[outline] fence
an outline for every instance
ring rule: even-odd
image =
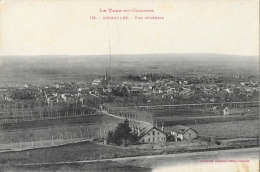
[[[10,123],[24,121],[31,121],[47,119],[52,119],[65,117],[81,116],[95,113],[98,111],[97,110],[91,107],[81,106],[76,106],[76,105],[72,107],[68,106],[64,107],[65,106],[54,106],[56,107],[46,106],[41,107],[27,108],[7,107],[0,109],[0,123]]]
[[[0,150],[4,151],[13,150],[25,150],[29,149],[42,148],[58,146],[63,145],[80,142],[85,141],[89,141],[93,139],[94,138],[87,138],[79,137],[75,137],[75,135],[74,135],[67,139],[61,138],[54,139],[53,136],[51,140],[40,140],[22,141],[22,140],[19,142],[12,142],[1,144],[0,145]]]
[[[100,109],[104,112],[106,112],[112,114],[116,116],[125,118],[131,120],[140,121],[152,124],[153,122],[152,114],[149,112],[142,111],[134,109],[126,108],[122,107],[118,107],[112,106],[108,104],[103,104]]]
[[[182,109],[209,109],[215,107],[224,108],[222,107],[236,108],[240,108],[255,107],[259,107],[259,101],[255,101],[251,102],[234,102],[216,103],[211,103],[193,104],[186,104],[168,105],[160,105],[142,106],[133,106],[123,107],[129,109],[133,109],[145,111],[156,110],[163,110]]]
[[[7,118],[0,120],[0,124],[7,123],[14,123],[28,121],[44,120],[53,119],[58,119],[63,118],[74,117],[85,116],[93,114],[94,113],[86,113],[88,114],[82,113],[62,113],[64,114],[58,113],[49,113],[44,115],[43,113],[39,113],[38,115],[30,114],[26,116],[15,116]]]
[[[52,127],[30,130],[16,131],[0,133],[0,150],[24,150],[29,149],[49,147],[63,145],[85,141],[89,140],[93,140],[95,138],[103,138],[107,136],[109,130],[113,130],[117,125],[108,124],[103,126],[97,125],[81,125],[57,127]]]

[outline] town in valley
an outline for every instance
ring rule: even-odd
[[[34,61],[21,57],[2,58],[6,68],[2,68],[0,91],[0,136],[1,163],[12,166],[16,164],[37,164],[60,162],[93,161],[117,158],[135,157],[153,155],[158,155],[225,150],[257,147],[259,142],[258,134],[259,106],[259,77],[256,73],[247,71],[239,72],[233,68],[225,73],[214,73],[213,69],[204,68],[209,74],[202,74],[201,67],[196,67],[202,63],[193,58],[194,65],[184,61],[182,70],[186,70],[183,75],[169,69],[179,70],[178,66],[172,62],[167,63],[170,67],[163,66],[159,63],[150,62],[155,59],[147,57],[149,63],[140,61],[141,66],[136,66],[136,61],[122,61],[118,58],[104,57],[97,61],[89,61],[88,57],[78,58],[69,57],[69,65],[61,67],[68,57],[51,57],[53,61],[48,57],[38,58]],[[91,66],[91,63],[100,63],[100,67],[84,73],[82,66]],[[15,72],[10,77],[10,66],[15,65],[17,62],[17,69],[11,69]],[[114,63],[121,63],[115,67]],[[227,68],[221,64],[223,70]],[[73,73],[74,69],[80,71]],[[60,68],[55,68],[58,63]],[[237,161],[244,161],[242,158]]]

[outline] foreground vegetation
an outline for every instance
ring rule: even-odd
[[[106,158],[115,157],[120,157],[134,155],[138,155],[138,150],[133,149],[129,148],[111,146],[105,145],[101,145],[89,142],[83,142],[61,146],[41,149],[28,150],[17,152],[6,152],[0,154],[0,162],[3,166],[3,164],[13,165],[17,164],[38,163],[43,163],[62,162],[66,162],[84,160],[102,159]]]
[[[153,155],[176,154],[176,153],[195,152],[221,150],[238,148],[255,147],[259,146],[259,139],[255,138],[256,139],[245,139],[221,140],[217,145],[213,142],[208,142],[200,140],[195,140],[191,142],[177,142],[166,143],[164,147],[157,149],[152,148],[160,145],[154,144],[148,144],[129,146],[130,147],[119,146],[105,145],[87,141],[85,142],[75,143],[56,147],[42,148],[20,151],[0,152],[0,166],[14,166],[28,164],[44,164],[61,163],[65,162],[72,163],[76,161],[91,161],[101,159],[106,159],[127,157],[131,157]]]
[[[0,167],[0,170],[7,171],[63,171],[61,172],[70,171],[81,171],[96,172],[100,171],[113,172],[121,172],[138,171],[147,172],[151,171],[151,169],[146,167],[141,167],[123,164],[121,163],[110,161],[106,161],[102,162],[98,162],[84,163],[80,163],[60,164],[56,164],[40,165],[36,165],[30,166],[32,165],[26,166],[8,166]]]

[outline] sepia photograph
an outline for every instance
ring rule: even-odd
[[[65,172],[76,171],[95,172],[259,172],[259,0],[183,0],[140,0],[113,1],[73,0],[0,0],[0,171],[9,172],[21,172],[50,171]]]

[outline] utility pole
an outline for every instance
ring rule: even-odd
[[[20,141],[20,151],[22,149],[21,142],[21,138]]]
[[[71,133],[70,134],[71,140],[70,140],[72,144],[72,142],[73,138]]]
[[[42,148],[43,146],[43,144],[40,136],[40,142]]]
[[[83,141],[83,135],[81,129],[80,132],[81,138]]]

